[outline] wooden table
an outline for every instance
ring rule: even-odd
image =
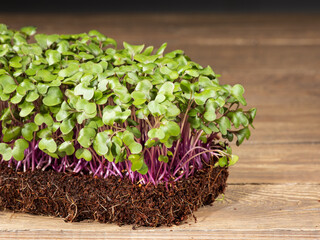
[[[195,213],[199,221],[195,224],[192,219],[180,226],[132,230],[131,226],[119,227],[115,225],[83,222],[79,223],[66,223],[61,219],[6,212],[0,212],[0,239],[125,239],[129,238],[142,239],[320,239],[320,17],[315,15],[230,15],[208,14],[152,14],[126,15],[109,13],[96,15],[26,15],[0,14],[0,21],[18,29],[25,25],[37,25],[39,32],[52,33],[75,33],[87,31],[94,28],[114,38],[120,43],[124,40],[133,44],[144,43],[158,47],[163,42],[167,41],[169,51],[178,48],[182,49],[195,61],[205,66],[210,64],[216,73],[222,74],[221,82],[231,84],[242,83],[246,90],[246,97],[250,107],[254,106],[258,108],[254,131],[250,141],[233,150],[241,157],[239,163],[231,169],[228,188],[223,199],[216,201],[212,207],[207,206]]]

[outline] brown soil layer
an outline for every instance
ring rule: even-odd
[[[155,186],[151,184],[143,186],[132,183],[128,178],[111,177],[104,179],[99,179],[84,175],[68,173],[59,173],[51,170],[30,172],[18,172],[0,163],[0,210],[6,209],[40,215],[48,215],[61,217],[68,221],[78,221],[90,219],[105,223],[130,224],[137,226],[154,226],[179,224],[200,207],[212,203],[218,195],[224,192],[229,171],[225,168],[208,168],[198,171],[195,176],[180,180],[175,183],[161,184]]]

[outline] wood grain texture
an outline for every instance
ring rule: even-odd
[[[230,176],[228,180],[229,183],[308,183],[320,184],[320,167],[319,154],[320,144],[273,144],[275,145],[261,143],[257,144],[252,143],[248,143],[238,148],[234,146],[233,151],[240,157],[238,163],[230,169]]]
[[[129,238],[138,239],[253,239],[297,239],[320,238],[320,184],[261,184],[255,185],[247,184],[245,185],[229,185],[224,200],[219,200],[212,205],[201,208],[196,214],[198,222],[194,223],[192,219],[180,226],[175,226],[170,228],[162,227],[154,229],[150,228],[139,228],[133,231],[130,226],[119,227],[112,224],[101,224],[94,222],[64,223],[62,219],[47,217],[37,217],[25,214],[6,212],[0,212],[0,239],[9,239],[13,238],[22,239],[125,239]]]
[[[142,228],[133,231],[130,226],[119,227],[115,225],[83,222],[79,223],[64,223],[61,219],[0,211],[0,239],[186,239],[320,239],[320,74],[320,17],[315,15],[248,15],[196,14],[94,14],[69,15],[63,14],[21,14],[17,15],[0,13],[0,21],[16,29],[29,24],[38,26],[38,31],[48,33],[76,33],[96,29],[118,41],[120,48],[122,40],[136,45],[143,43],[157,47],[164,42],[168,42],[168,50],[182,49],[195,61],[205,66],[210,64],[216,73],[221,74],[220,82],[230,84],[241,83],[246,89],[245,96],[250,107],[256,106],[258,110],[251,139],[239,148],[235,147],[233,151],[240,157],[239,163],[230,170],[229,186],[225,195],[225,201],[216,201],[212,207],[205,207],[196,212],[198,219],[197,224],[190,220],[185,224],[168,228],[163,227],[155,229]]]
[[[0,21],[15,27],[21,27],[27,24],[38,26],[39,30],[51,33],[74,33],[86,31],[96,28],[101,31],[118,38],[126,36],[124,40],[133,39],[142,40],[157,39],[160,41],[159,37],[163,39],[204,37],[207,39],[227,39],[235,41],[239,39],[290,39],[290,41],[302,39],[320,39],[320,20],[317,14],[264,14],[253,14],[247,15],[237,14],[197,13],[199,14],[185,13],[173,13],[169,14],[161,13],[144,14],[116,13],[101,13],[87,14],[83,13],[75,14],[22,14],[0,13]],[[152,34],[147,31],[152,29]]]

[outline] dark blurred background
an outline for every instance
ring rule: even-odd
[[[320,12],[320,0],[237,0],[223,0],[217,1],[213,0],[209,1],[203,0],[195,0],[191,1],[183,0],[164,0],[152,1],[148,0],[134,1],[122,0],[118,1],[96,0],[80,0],[76,1],[60,0],[32,0],[28,1],[10,0],[1,0],[0,8],[0,12],[124,12],[122,11],[131,12],[204,12],[237,12],[241,13],[262,12],[308,12],[312,13],[316,12]]]

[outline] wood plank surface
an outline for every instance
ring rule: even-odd
[[[16,238],[21,239],[82,239],[124,239],[129,237],[135,239],[232,239],[236,238],[265,239],[271,238],[280,239],[294,239],[314,237],[320,239],[320,224],[319,220],[320,204],[320,184],[255,184],[235,185],[231,184],[228,188],[223,201],[221,197],[213,206],[202,207],[196,214],[197,224],[191,219],[180,226],[153,228],[139,228],[133,231],[130,226],[119,227],[112,224],[89,223],[84,222],[76,223],[65,223],[60,219],[49,217],[35,217],[24,214],[5,212],[0,212],[0,239]]]
[[[275,145],[260,143],[262,144],[249,144],[249,143],[242,146],[233,148],[233,152],[238,154],[240,157],[238,164],[230,168],[230,176],[227,182],[236,184],[243,183],[311,183],[320,184],[320,167],[319,154],[320,144],[275,144]]]
[[[134,44],[143,43],[157,47],[164,42],[168,42],[168,50],[182,49],[195,61],[205,66],[210,64],[216,73],[221,74],[220,82],[230,84],[241,83],[246,89],[245,96],[250,107],[256,106],[258,110],[250,141],[233,150],[240,158],[239,163],[230,169],[229,186],[225,194],[225,199],[217,201],[213,205],[202,208],[196,213],[198,220],[197,224],[191,220],[180,226],[132,230],[130,226],[119,227],[112,224],[100,224],[95,222],[65,223],[61,219],[8,212],[0,212],[0,239],[185,239],[320,239],[320,29],[320,17],[314,14],[304,15],[277,15],[195,14],[84,14],[78,15],[56,14],[12,14],[0,13],[0,21],[16,29],[29,24],[38,26],[38,31],[48,33],[76,33],[96,29],[116,39],[121,47],[122,40]]]
[[[39,30],[51,33],[74,33],[88,31],[95,28],[120,40],[134,39],[145,42],[146,40],[161,41],[161,39],[206,37],[208,39],[227,39],[235,41],[238,39],[289,39],[293,40],[306,39],[320,39],[320,20],[317,13],[311,14],[256,14],[245,15],[241,14],[198,13],[194,14],[190,13],[185,14],[181,13],[145,13],[141,14],[127,13],[67,14],[46,13],[42,14],[37,13],[19,14],[6,13],[0,12],[0,21],[8,24],[13,27],[19,27],[29,24],[38,26]],[[152,34],[147,31],[152,29]]]

